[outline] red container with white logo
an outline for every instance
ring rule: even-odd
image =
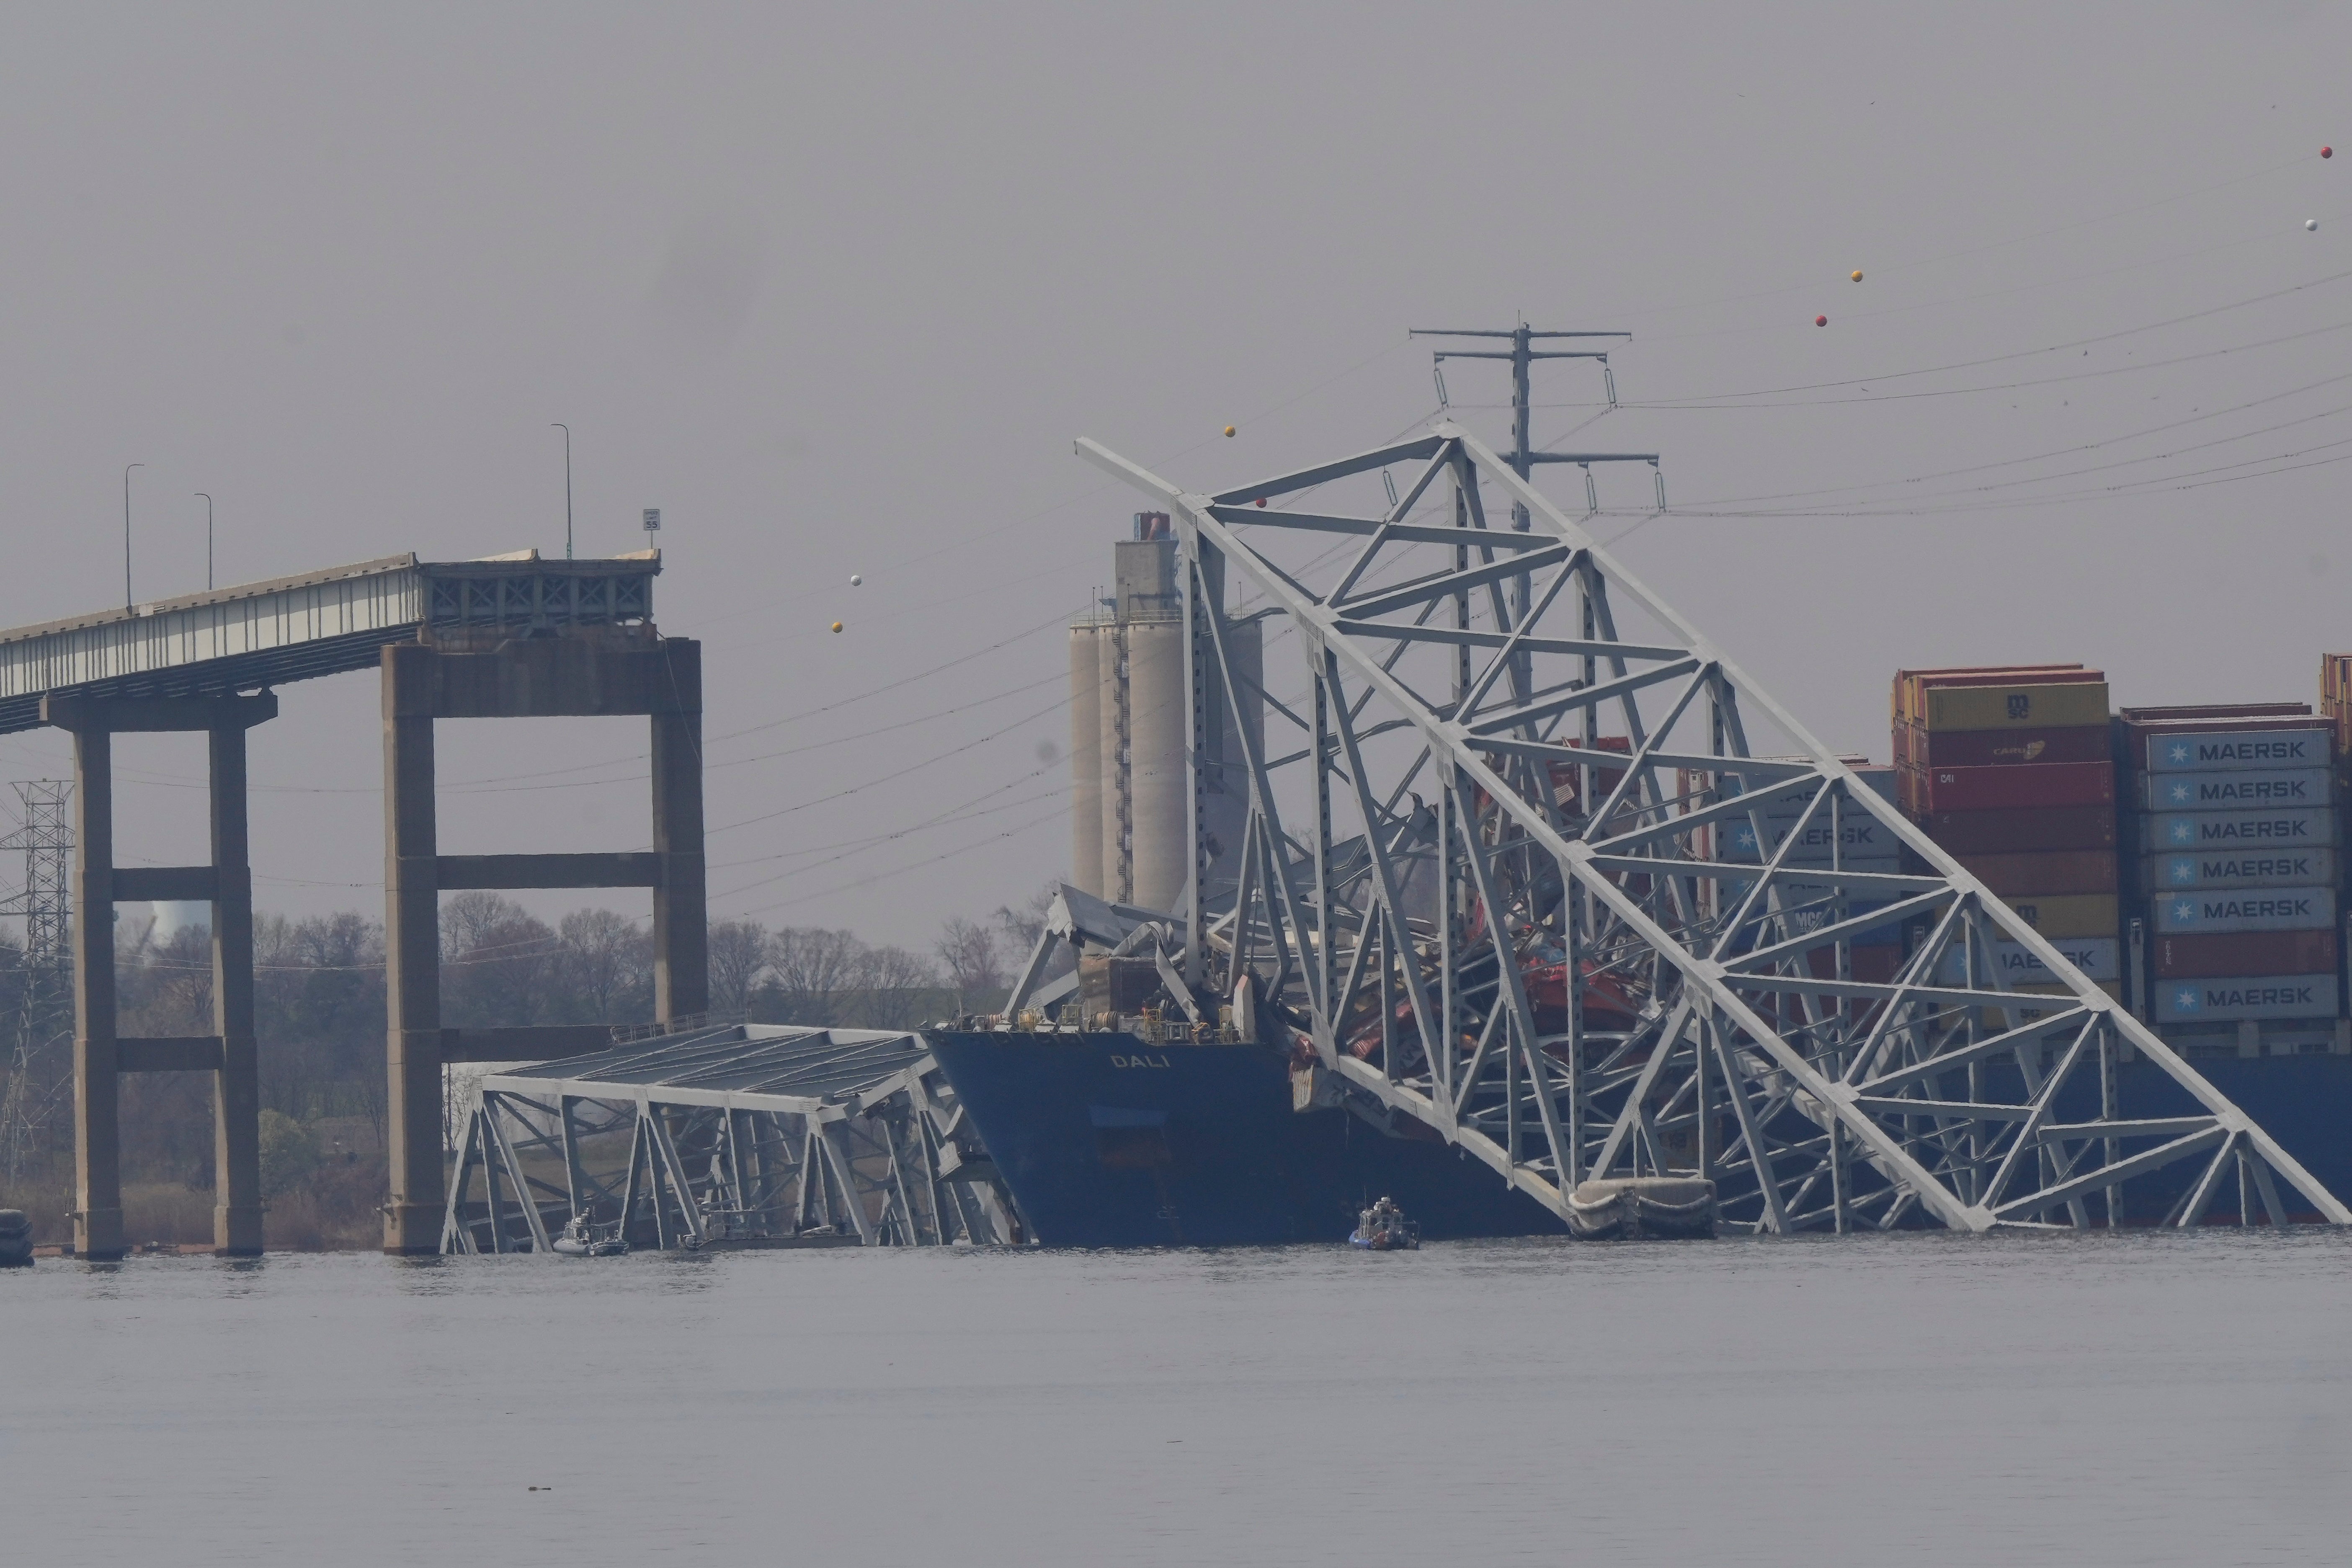
[[[2006,810],[2011,808],[2112,805],[2115,796],[2113,763],[2103,761],[2008,765],[1936,767],[1920,770],[1917,809],[1925,812]]]

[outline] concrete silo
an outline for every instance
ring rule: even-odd
[[[1188,695],[1194,661],[1183,610],[1179,559],[1165,513],[1140,513],[1136,518],[1136,538],[1117,543],[1113,594],[1106,610],[1071,627],[1074,881],[1099,897],[1156,910],[1173,910],[1181,898],[1192,867]],[[1210,690],[1214,704],[1202,718],[1202,832],[1212,886],[1233,876],[1221,863],[1237,858],[1240,816],[1232,802],[1246,800],[1246,774],[1222,692]],[[1255,624],[1234,633],[1234,658],[1255,689],[1259,637]],[[1262,710],[1252,699],[1252,732],[1262,732]]]

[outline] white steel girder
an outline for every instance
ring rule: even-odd
[[[995,1245],[1020,1241],[1023,1226],[949,1083],[916,1037],[897,1032],[728,1026],[625,1045],[589,1059],[515,1068],[483,1077],[467,1112],[445,1214],[444,1253],[549,1251],[552,1231],[576,1215],[658,1247],[772,1241],[820,1231],[856,1237],[862,1245]]]
[[[1221,494],[1190,493],[1087,439],[1078,453],[1158,500],[1174,518],[1195,667],[1188,698],[1195,738],[1207,705],[1244,696],[1249,677],[1225,656],[1237,615],[1264,618],[1266,647],[1286,630],[1303,653],[1305,691],[1286,700],[1268,676],[1265,706],[1297,729],[1297,745],[1243,743],[1250,799],[1237,900],[1203,907],[1198,863],[1186,909],[1186,980],[1230,994],[1245,975],[1362,1105],[1418,1119],[1560,1215],[1580,1181],[1640,1174],[1702,1174],[1718,1183],[1727,1220],[1762,1230],[1888,1228],[1925,1218],[1958,1230],[2201,1219],[2228,1167],[2274,1225],[2287,1215],[2273,1173],[2328,1223],[2352,1225],[2352,1213],[2242,1111],[1820,742],[1717,648],[1467,430],[1445,421],[1421,437]],[[2119,1104],[2119,1068],[2137,1058],[2152,1065],[2164,1104],[2133,1116]],[[1506,495],[1524,531],[1487,526],[1487,488]],[[1198,856],[1204,779],[1196,768],[1192,818]],[[1367,504],[1351,511],[1319,493],[1350,487]],[[1418,469],[1402,488],[1371,484],[1399,464]],[[1891,972],[1857,978],[1857,950]]]

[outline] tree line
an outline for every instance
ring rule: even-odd
[[[709,927],[712,1013],[799,1026],[909,1028],[962,1012],[993,1009],[1043,924],[1046,893],[980,920],[950,919],[926,951],[867,942],[845,930],[720,920]],[[255,920],[256,1023],[263,1108],[295,1127],[337,1125],[380,1146],[386,1096],[384,933],[381,921],[353,911],[295,919],[259,913]],[[442,1019],[449,1026],[648,1023],[653,1017],[653,957],[649,922],[599,907],[574,910],[550,923],[496,892],[467,891],[445,900],[441,917]],[[71,989],[27,973],[16,934],[0,931],[0,1035],[9,1045],[0,1067],[0,1184],[49,1187],[71,1171]],[[166,931],[126,918],[118,925],[117,968],[121,1032],[129,1037],[212,1033],[211,931],[200,924]],[[121,1085],[126,1180],[211,1185],[210,1081],[206,1074],[127,1074]]]

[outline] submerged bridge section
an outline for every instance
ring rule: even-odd
[[[949,1082],[918,1037],[905,1032],[734,1024],[625,1042],[572,1060],[520,1067],[483,1077],[468,1107],[441,1239],[446,1253],[544,1251],[577,1220],[577,1234],[620,1237],[634,1247],[753,1247],[852,1241],[864,1246],[990,1245],[1025,1238],[1012,1201]]]
[[[1287,1024],[1313,1052],[1313,1072],[1374,1119],[1411,1116],[1564,1217],[1585,1182],[1695,1174],[1718,1183],[1727,1220],[1760,1231],[1847,1230],[1930,1221],[1957,1230],[2198,1222],[2233,1175],[2242,1213],[2352,1223],[2352,1214],[2260,1127],[1844,764],[1717,647],[1467,430],[1444,422],[1422,437],[1217,494],[1190,492],[1085,440],[1079,453],[1150,496],[1174,519],[1194,667],[1187,704],[1196,743],[1211,706],[1251,697],[1255,663],[1234,655],[1244,623],[1304,655],[1289,677],[1265,676],[1268,739],[1244,737],[1250,793],[1237,900],[1204,900],[1197,869],[1179,917],[1185,985]],[[1902,872],[1846,867],[1848,826],[1866,819],[1907,850]],[[2026,993],[2004,973],[2023,953],[2056,982]],[[1192,841],[1201,847],[1205,781],[1194,769]]]
[[[603,560],[544,561],[533,551],[478,561],[435,563],[403,555],[0,632],[0,733],[54,724],[76,739],[76,1252],[98,1259],[122,1256],[116,1075],[141,1070],[205,1070],[215,1074],[216,1251],[246,1255],[261,1250],[245,733],[277,716],[276,686],[342,672],[378,668],[385,756],[390,1200],[385,1208],[387,1251],[436,1251],[445,1218],[441,1068],[449,1061],[550,1059],[607,1047],[604,1028],[465,1030],[442,1026],[439,1010],[439,893],[452,889],[643,888],[652,890],[656,1016],[665,1025],[704,1012],[707,984],[698,643],[660,636],[651,618],[657,552]],[[434,792],[436,720],[632,715],[650,721],[652,853],[442,856],[437,848]],[[118,900],[201,900],[213,905],[215,1032],[203,1037],[122,1038],[117,1030],[110,907]],[[213,856],[205,866],[122,868],[112,864],[111,737],[127,731],[200,731],[209,743]]]

